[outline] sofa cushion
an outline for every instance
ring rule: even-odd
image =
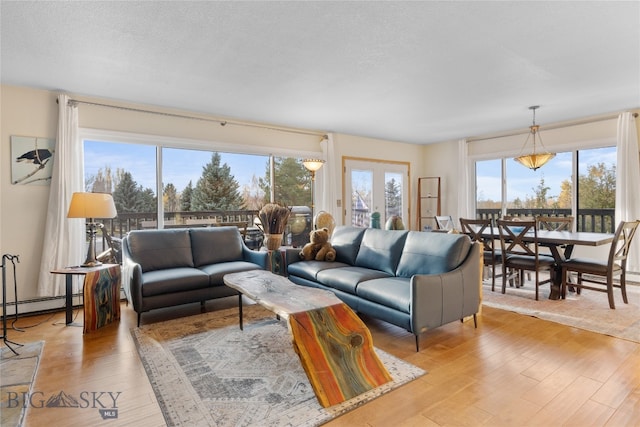
[[[241,261],[232,261],[228,262],[218,263],[199,267],[199,269],[206,273],[209,277],[211,285],[215,286],[220,285],[224,285],[223,277],[225,274],[260,269],[260,266],[249,262]]]
[[[129,252],[134,261],[140,264],[143,272],[182,267],[194,267],[191,246],[191,242],[188,230],[178,230],[135,230],[130,232],[127,237]]]
[[[366,229],[356,259],[355,266],[383,271],[394,276],[408,232],[406,231],[392,231],[376,229]]]
[[[323,270],[335,268],[346,267],[349,265],[341,262],[331,262],[310,260],[310,261],[297,262],[290,264],[287,268],[289,276],[295,276],[304,278],[309,280],[316,281],[317,273]]]
[[[438,274],[450,271],[459,266],[466,258],[471,247],[471,241],[467,235],[430,232],[422,232],[412,231],[408,233],[395,276],[408,278],[416,274]]]
[[[354,265],[364,233],[366,229],[357,227],[347,226],[338,226],[334,231],[331,237],[331,243],[336,251],[336,261],[352,265]]]
[[[191,241],[193,254],[194,264],[197,267],[217,263],[242,260],[243,258],[242,237],[237,227],[233,226],[224,226],[222,227],[194,228],[190,230]]]
[[[410,313],[410,278],[391,277],[389,278],[376,279],[364,281],[358,284],[356,291],[358,297],[384,305],[405,313]]]
[[[316,280],[323,285],[333,288],[355,295],[358,284],[364,281],[384,277],[390,277],[389,274],[381,271],[360,267],[349,266],[341,268],[327,269],[318,272]]]
[[[194,268],[173,268],[151,271],[143,273],[142,297],[148,297],[158,295],[181,292],[205,288],[209,286],[209,278],[206,273]]]

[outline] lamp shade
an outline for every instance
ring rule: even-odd
[[[110,194],[102,193],[97,193],[77,192],[73,194],[67,217],[70,218],[112,218],[118,215],[117,213],[113,199]]]
[[[536,170],[545,164],[550,160],[555,157],[555,153],[532,153],[532,154],[516,157],[515,160],[524,166],[532,170]]]
[[[321,168],[325,162],[324,160],[318,159],[305,159],[304,161],[303,159],[303,164],[306,169],[312,172],[315,172]]]

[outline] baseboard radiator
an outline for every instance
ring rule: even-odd
[[[64,311],[66,302],[66,298],[63,294],[62,296],[50,297],[44,297],[18,301],[17,303],[7,301],[6,305],[7,317],[15,316],[17,307],[19,316],[26,315],[34,315],[58,311]],[[72,299],[73,308],[82,307],[83,305],[83,295],[80,293],[74,293]],[[121,300],[125,299],[124,291],[121,288]],[[6,313],[2,313],[0,317],[4,317]]]

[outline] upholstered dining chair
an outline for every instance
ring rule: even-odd
[[[473,242],[480,242],[483,246],[483,262],[485,267],[489,267],[491,271],[492,287],[492,291],[495,291],[495,281],[496,277],[501,277],[501,274],[496,275],[496,265],[501,264],[502,260],[502,256],[501,251],[495,249],[495,240],[491,237],[487,237],[484,233],[488,232],[489,236],[493,236],[493,224],[491,219],[470,219],[460,218],[461,232],[468,235]]]
[[[621,221],[616,230],[609,252],[607,261],[588,258],[571,258],[565,261],[561,265],[562,282],[561,289],[561,297],[566,298],[566,286],[573,286],[579,294],[582,288],[607,293],[610,308],[615,309],[614,296],[613,292],[614,288],[620,288],[624,303],[628,304],[626,289],[626,264],[631,242],[637,230],[640,221]],[[571,271],[577,273],[577,283],[568,284],[568,275]],[[619,277],[619,284],[614,282],[615,277]]]
[[[444,216],[436,216],[435,218],[438,229],[443,230],[451,230],[454,228],[454,224],[452,216],[448,215]]]
[[[502,259],[502,293],[506,293],[506,285],[508,281],[512,282],[514,274],[520,274],[524,271],[532,271],[535,275],[535,299],[539,300],[539,286],[552,282],[556,273],[556,263],[552,256],[539,253],[539,247],[537,237],[537,224],[536,220],[528,221],[517,220],[517,221],[497,220],[501,247]],[[549,272],[549,278],[545,280],[541,280],[540,275],[541,272]],[[509,271],[513,271],[511,275],[506,274]]]

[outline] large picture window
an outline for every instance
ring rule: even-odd
[[[616,150],[615,146],[556,153],[555,157],[541,168],[535,171],[526,168],[510,158],[475,161],[476,205],[477,216],[496,219],[504,216],[519,217],[552,216],[575,216],[576,230],[581,231],[614,232]]]
[[[310,212],[311,198],[310,176],[302,164],[302,159],[293,157],[238,153],[200,149],[169,147],[159,145],[84,139],[84,164],[85,186],[87,191],[113,193],[119,217],[109,222],[112,234],[123,235],[130,230],[137,229],[220,225],[225,223],[242,224],[252,227],[258,211],[265,203],[274,202],[297,208],[296,212]]]

